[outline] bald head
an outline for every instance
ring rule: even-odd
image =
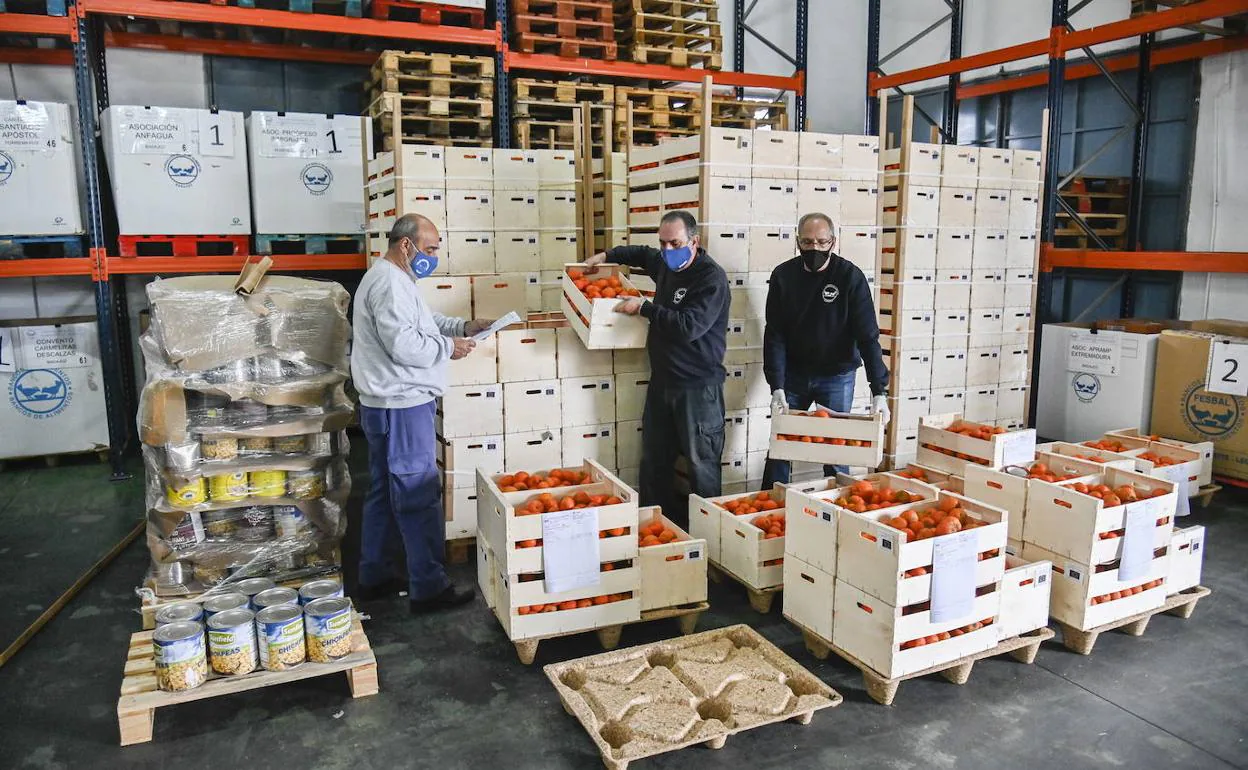
[[[388,248],[387,257],[400,266],[407,265],[417,252],[436,257],[440,248],[441,238],[437,228],[430,219],[422,215],[413,213],[404,215],[396,220],[388,235]]]

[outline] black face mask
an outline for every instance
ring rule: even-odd
[[[833,250],[804,249],[800,251],[800,257],[805,268],[812,272],[818,271],[830,258]]]

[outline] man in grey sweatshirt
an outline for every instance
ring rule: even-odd
[[[368,601],[408,590],[412,612],[425,612],[455,606],[472,600],[472,589],[456,590],[448,578],[444,564],[445,522],[441,502],[442,492],[436,465],[435,400],[445,389],[447,362],[468,356],[476,345],[470,336],[488,327],[492,321],[451,318],[432,311],[422,298],[416,282],[436,270],[441,236],[430,219],[415,214],[399,217],[389,234],[387,254],[371,266],[360,283],[354,299],[354,334],[350,371],[360,399],[360,421],[369,446],[370,481],[363,512],[358,599]],[[406,552],[407,580],[397,579],[390,556],[397,543],[397,533]]]

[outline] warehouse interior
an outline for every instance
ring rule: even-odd
[[[0,0],[0,160],[21,169],[20,137],[3,133],[35,110],[66,127],[55,156],[77,227],[17,230],[55,208],[1,172],[0,285],[0,576],[0,697],[13,704],[4,731],[13,767],[151,767],[221,760],[285,761],[314,766],[543,767],[862,765],[869,767],[1118,766],[1248,767],[1242,637],[1248,584],[1232,542],[1247,535],[1241,427],[1248,393],[1213,384],[1221,350],[1233,376],[1248,342],[1246,187],[1235,162],[1248,152],[1248,0],[602,0],[350,0],[229,4],[140,0]],[[366,498],[375,474],[349,359],[365,271],[389,254],[386,234],[402,215],[429,211],[403,198],[404,185],[441,203],[442,270],[417,284],[439,313],[492,320],[515,308],[522,317],[455,366],[436,420],[449,578],[475,595],[465,607],[413,616],[405,598],[358,600]],[[733,296],[727,338],[722,498],[703,499],[680,464],[681,513],[663,512],[676,540],[707,550],[692,599],[647,606],[643,415],[657,326],[606,331],[573,263],[622,244],[657,246],[661,213],[696,209],[709,255],[725,266]],[[1052,581],[1038,619],[995,647],[961,644],[967,655],[921,658],[906,638],[905,570],[941,557],[901,565],[881,592],[850,577],[850,484],[825,458],[873,484],[994,510],[1003,546],[980,556],[1027,585]],[[833,211],[838,252],[868,277],[890,380],[882,419],[862,368],[848,408],[872,441],[800,444],[773,420],[821,416],[776,406],[763,360],[768,272],[799,250],[796,215]],[[252,539],[241,562],[193,570],[195,544],[241,528],[208,472],[209,438],[192,439],[202,498],[178,504],[177,420],[193,424],[193,388],[291,410],[318,380],[326,401],[306,415],[309,460],[282,458],[282,498],[318,533],[295,561]],[[260,573],[291,587],[329,576],[355,602],[347,657],[308,663],[229,676],[217,669],[186,690],[167,684],[152,631],[172,623],[159,610],[203,602]],[[629,503],[628,562],[602,555],[603,604],[571,606],[608,619],[577,626],[527,615],[560,591],[519,588],[551,562],[521,560],[543,527],[524,529],[523,494],[501,479],[557,467],[580,469]],[[642,723],[648,691],[607,714],[590,690],[636,682],[597,656],[635,649],[650,671],[665,671],[694,623],[767,658],[795,699],[740,720],[725,696],[692,706],[682,739],[651,739],[669,726]],[[124,120],[177,112],[200,143],[213,119],[238,115],[228,155],[242,168],[240,185],[202,209],[245,212],[232,230],[160,229],[161,194],[123,160],[159,154],[125,147]],[[262,226],[260,130],[289,118],[350,137],[350,176],[315,152],[282,159],[331,175],[334,205],[361,224],[324,233]],[[182,374],[231,360],[236,276],[267,254],[254,297],[300,296],[319,334],[291,337],[321,368],[285,367],[259,390]],[[825,540],[753,541],[748,577],[729,561],[729,523],[698,527],[701,514],[762,491],[763,460],[792,451],[794,487],[779,499],[780,538],[810,494],[830,517],[840,568],[797,569]],[[1150,574],[1098,591],[1098,574],[1126,563],[1133,511],[1153,511],[1142,498],[1107,526],[1111,486],[1165,495]],[[832,583],[897,609],[884,659],[868,658],[876,625],[854,634]],[[1034,513],[1037,493],[1078,478],[1105,486],[1085,537],[1066,518],[1069,501]],[[67,390],[47,412],[20,387],[48,373]],[[213,150],[183,155],[162,145],[159,177],[193,155],[193,177],[208,176]],[[710,191],[725,175],[745,193],[746,216],[719,218],[738,199]],[[454,175],[472,153],[494,152],[491,176]],[[755,147],[753,164],[716,153],[721,137]],[[818,141],[837,145],[834,172],[805,160]],[[635,268],[622,285],[655,302],[655,285]],[[500,535],[479,522],[491,496],[508,523]],[[267,203],[321,198],[308,179]],[[533,230],[510,222],[523,195],[532,196]],[[945,237],[966,238],[965,262],[945,262]],[[446,155],[435,181],[410,159]],[[502,181],[505,156],[539,168]],[[562,406],[526,387],[562,382]],[[230,505],[261,494],[254,470]],[[1114,365],[1074,359],[1104,343]],[[69,335],[72,355],[35,350]],[[498,410],[469,408],[478,394],[498,395]],[[759,188],[787,188],[793,199],[777,206]],[[792,581],[819,572],[827,596]],[[655,13],[680,33],[643,30]],[[961,190],[980,201],[955,221]],[[852,144],[869,149],[863,169],[849,163]],[[532,235],[532,263],[510,246]],[[308,467],[319,469],[313,486],[294,487]],[[709,723],[730,737],[694,738]],[[570,397],[569,378],[597,394]],[[782,160],[762,160],[770,136]],[[1000,221],[982,213],[1001,195]],[[419,90],[445,77],[446,93]]]

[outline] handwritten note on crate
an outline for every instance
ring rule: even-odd
[[[1019,431],[1001,434],[997,439],[1002,442],[1002,462],[1004,466],[1028,464],[1035,460],[1036,444],[1036,433],[1031,430]]]
[[[543,514],[543,568],[545,573],[544,584],[547,593],[560,593],[599,584],[601,579],[601,565],[599,547],[598,508],[585,508]]]
[[[931,590],[932,594],[930,616],[933,623],[955,621],[968,617],[973,610],[975,595],[975,580],[977,560],[978,533],[970,530],[942,536],[933,540],[933,554]]]

